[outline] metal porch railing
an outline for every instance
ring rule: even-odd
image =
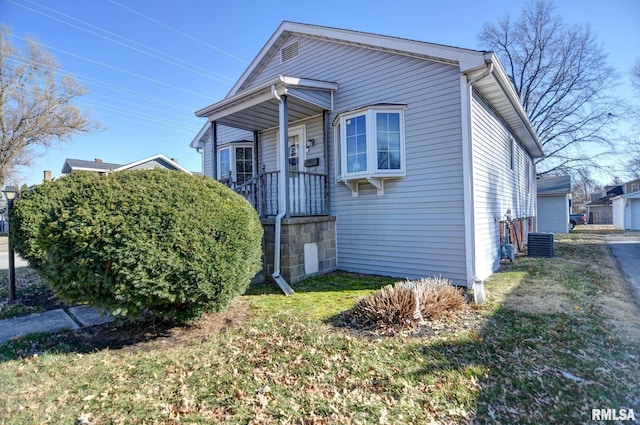
[[[289,177],[288,212],[290,216],[301,216],[328,215],[328,176],[324,174],[298,171],[289,171]],[[261,217],[274,216],[278,214],[278,196],[279,192],[278,179],[279,171],[263,171],[245,183],[235,186],[229,178],[225,183],[246,199],[256,210]]]

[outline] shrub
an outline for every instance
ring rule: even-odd
[[[212,179],[173,171],[156,169],[118,172],[105,175],[90,173],[74,173],[62,179],[35,187],[24,194],[16,204],[11,219],[13,241],[17,252],[42,274],[58,296],[70,302],[84,302],[107,308],[117,314],[135,317],[147,310],[183,321],[196,319],[203,311],[222,311],[231,300],[245,291],[251,279],[260,269],[262,228],[257,214],[243,198]]]
[[[461,289],[453,285],[449,280],[439,277],[421,279],[416,281],[404,281],[386,286],[368,297],[358,300],[352,309],[347,312],[347,317],[353,323],[363,327],[413,327],[427,320],[438,319],[466,306],[466,299]]]

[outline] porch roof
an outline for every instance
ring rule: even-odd
[[[209,121],[215,121],[220,124],[250,131],[262,130],[278,126],[279,118],[279,103],[276,97],[286,95],[288,99],[288,111],[289,121],[294,121],[322,113],[323,110],[333,110],[333,95],[338,87],[338,83],[288,76],[280,75],[275,78],[240,93],[233,95],[200,110],[196,111],[195,115],[199,117],[207,117]]]

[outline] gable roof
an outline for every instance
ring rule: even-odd
[[[298,36],[312,38],[340,44],[347,44],[364,48],[384,51],[449,64],[459,67],[461,73],[466,75],[469,81],[473,81],[473,87],[504,120],[525,147],[532,157],[537,158],[544,156],[542,146],[517,94],[513,88],[505,71],[495,53],[461,48],[364,32],[284,21],[276,30],[223,100],[197,111],[196,116],[203,117],[207,116],[210,121],[227,117],[232,113],[234,104],[238,104],[243,95],[266,96],[267,87],[250,87],[255,78],[286,40],[289,36]],[[198,148],[198,142],[194,139],[191,145]],[[336,91],[338,82],[334,83]]]
[[[586,206],[611,206],[612,204],[612,199],[620,195],[616,194],[610,194],[608,195],[593,201],[586,204]]]
[[[160,153],[146,158],[126,164],[106,163],[97,159],[93,161],[74,159],[66,159],[62,169],[62,174],[68,174],[77,171],[85,171],[103,173],[114,171],[120,171],[128,169],[144,168],[145,164],[149,163],[150,166],[146,168],[154,168],[158,166],[170,169],[177,170],[192,174],[190,171],[181,166],[174,160],[168,158]]]
[[[73,171],[80,171],[103,172],[107,172],[112,170],[121,166],[120,164],[102,162],[101,160],[96,160],[92,161],[75,159],[66,159],[62,169],[62,174],[67,174]]]
[[[193,174],[190,171],[181,166],[174,160],[170,159],[165,156],[161,154],[157,154],[150,157],[146,158],[127,164],[121,166],[112,170],[113,171],[120,171],[130,169],[152,168],[161,167],[185,172],[189,174]],[[146,168],[145,165],[149,165]]]
[[[537,179],[537,191],[538,195],[566,194],[571,193],[571,176],[567,175],[561,175],[559,176],[542,176]]]

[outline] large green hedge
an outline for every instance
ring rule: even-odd
[[[222,311],[233,298],[244,292],[252,277],[260,270],[262,228],[257,214],[243,198],[212,179],[179,172],[156,169],[118,172],[105,175],[90,173],[75,173],[53,182],[40,185],[26,192],[16,204],[11,218],[12,238],[16,251],[44,276],[58,296],[73,302],[85,302],[109,309],[115,313],[135,317],[147,310],[184,321],[196,319],[203,311]]]

